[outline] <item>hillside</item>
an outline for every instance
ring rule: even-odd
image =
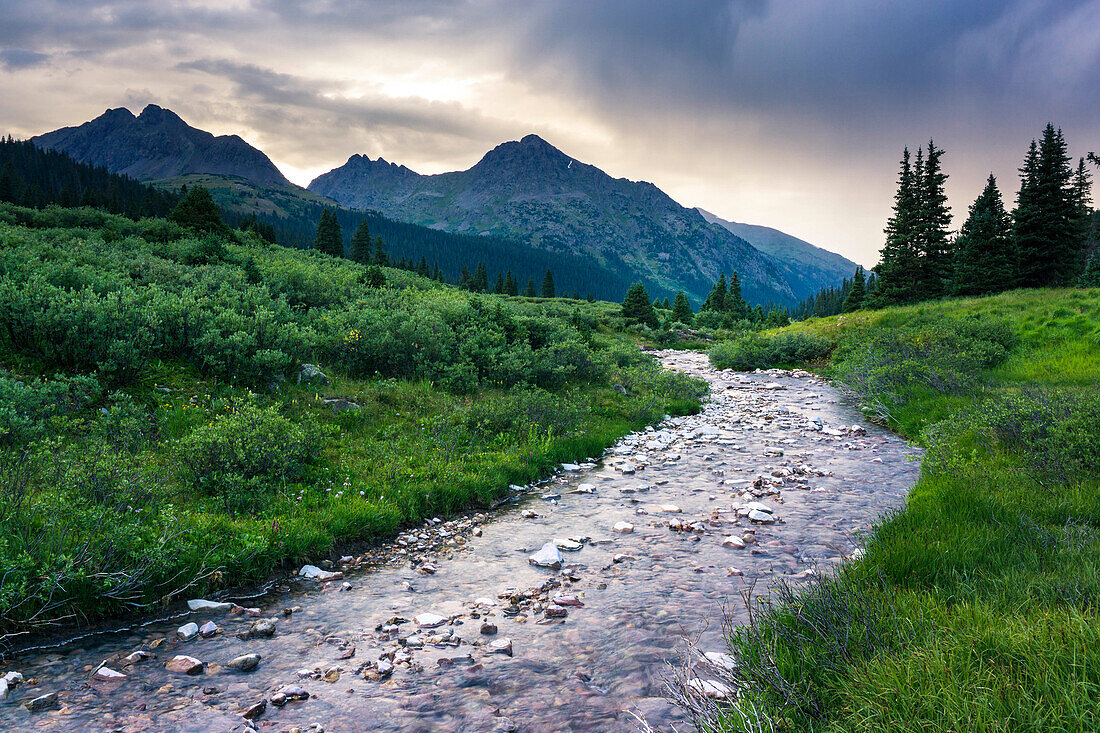
[[[783,720],[788,730],[822,731],[863,730],[925,731],[934,730],[1084,731],[1100,729],[1100,716],[1091,701],[1100,690],[1100,625],[1096,613],[1100,579],[1100,290],[1034,289],[978,298],[941,301],[799,322],[765,336],[752,336],[714,346],[710,356],[715,365],[746,369],[809,362],[852,390],[865,412],[923,446],[922,475],[902,512],[886,517],[865,539],[864,555],[835,575],[782,594],[769,608],[761,606],[754,626],[731,632],[731,649],[740,665],[727,681],[745,691],[741,710],[752,710],[747,723],[728,711],[711,711],[712,729],[753,729],[754,720]]]
[[[190,126],[172,111],[150,104],[137,116],[125,108],[109,109],[100,116],[79,126],[62,128],[31,138],[35,145],[68,153],[73,159],[141,180],[156,180],[192,174],[215,174],[237,176],[264,186],[290,186],[289,182],[265,154],[235,135],[218,136]]]
[[[572,158],[535,135],[498,145],[469,170],[423,176],[405,167],[359,155],[351,157],[346,164],[315,179],[309,189],[354,208],[375,208],[387,216],[449,231],[523,241],[552,252],[586,255],[615,270],[622,266],[660,295],[684,289],[694,301],[701,302],[721,272],[739,272],[747,300],[756,303],[780,303],[790,305],[826,284],[818,275],[782,266],[733,233],[709,223],[695,210],[682,207],[653,184],[613,178],[598,168]]]
[[[722,227],[746,241],[756,249],[771,257],[791,276],[796,271],[807,273],[807,277],[832,285],[837,285],[845,278],[850,278],[858,265],[840,255],[813,245],[803,240],[770,227],[728,221],[697,206],[697,211],[709,222]]]

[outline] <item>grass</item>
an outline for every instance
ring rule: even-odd
[[[835,576],[786,593],[759,607],[754,626],[731,631],[730,649],[745,662],[738,679],[762,714],[744,719],[730,709],[706,722],[710,730],[855,731],[1100,731],[1100,617],[1100,290],[1042,290],[1012,292],[988,298],[955,300],[799,322],[781,332],[827,340],[834,349],[824,372],[855,387],[864,408],[928,450],[921,476],[903,510],[884,519],[868,539],[865,555]]]

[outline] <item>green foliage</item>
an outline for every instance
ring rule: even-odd
[[[655,329],[660,323],[644,285],[640,282],[633,285],[627,293],[622,304],[622,316],[629,322],[640,323]]]
[[[259,407],[243,399],[225,405],[223,414],[215,415],[211,423],[196,427],[176,443],[175,452],[181,464],[186,466],[188,482],[204,494],[217,497],[228,512],[250,511],[264,505],[272,493],[302,478],[308,463],[315,459],[316,443],[309,424],[297,424],[282,416],[274,406]]]
[[[686,296],[683,291],[679,291],[676,295],[672,307],[672,321],[690,325],[692,322],[694,314]]]
[[[169,218],[181,226],[203,233],[225,233],[227,229],[222,221],[220,211],[214,202],[208,189],[197,185],[190,188],[172,211]]]
[[[344,257],[344,246],[341,226],[334,212],[327,208],[322,210],[318,223],[316,236],[314,242],[314,249],[325,254],[335,257]]]
[[[1017,258],[1012,237],[1012,221],[1004,207],[994,176],[990,174],[986,186],[970,208],[968,218],[963,225],[955,244],[955,250],[951,289],[953,295],[980,295],[1001,292],[1015,286]]]
[[[760,368],[785,367],[818,360],[828,356],[833,347],[832,343],[825,339],[805,333],[781,333],[772,335],[750,333],[733,340],[717,343],[709,352],[711,362],[719,369],[733,369],[741,371],[748,371]]]
[[[552,298],[556,297],[556,293],[554,280],[552,272],[548,269],[543,279],[541,293],[541,297],[546,298]]]
[[[847,295],[844,299],[843,306],[843,312],[850,313],[859,310],[864,307],[867,298],[866,289],[866,281],[863,269],[859,266],[853,276],[852,283]]]
[[[67,431],[69,419],[100,399],[103,392],[101,385],[94,377],[58,375],[51,379],[20,379],[8,374],[0,373],[0,446],[11,446],[22,447],[34,441],[43,439]]]

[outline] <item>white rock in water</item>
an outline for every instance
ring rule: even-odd
[[[14,671],[10,671],[0,678],[0,699],[6,698],[14,688],[23,683],[24,678],[21,673]]]
[[[199,632],[204,638],[208,638],[218,634],[221,630],[217,625],[217,624],[211,621],[208,621],[199,628]]]
[[[414,617],[414,620],[419,627],[424,628],[434,628],[447,623],[448,619],[445,617],[430,613],[423,613]]]
[[[583,545],[582,543],[574,540],[562,538],[555,538],[552,543],[559,549],[563,551],[577,551],[581,549]]]
[[[583,483],[578,485],[576,489],[570,493],[579,494],[591,494],[595,493],[595,485],[588,483]]]
[[[144,650],[138,650],[128,655],[124,658],[124,661],[131,665],[140,663],[156,657],[155,653]]]
[[[194,599],[186,601],[190,611],[225,612],[230,611],[234,605],[233,603],[212,601],[204,599]]]
[[[632,533],[634,530],[634,525],[628,522],[621,521],[614,524],[612,528],[613,531],[619,533]]]
[[[703,656],[709,664],[717,668],[727,671],[734,671],[738,669],[738,665],[734,657],[726,653],[716,652],[705,652]]]
[[[581,469],[580,465],[569,463],[562,463],[562,470],[569,472],[579,472]]]
[[[725,685],[715,681],[707,680],[691,679],[687,684],[689,691],[714,699],[726,699],[732,695],[732,689]]]
[[[681,513],[681,508],[676,505],[670,504],[663,504],[658,506],[661,512],[668,513]]]
[[[512,641],[508,638],[503,638],[491,642],[489,646],[489,653],[498,654],[503,654],[510,657],[513,655]]]
[[[775,518],[772,514],[756,510],[754,510],[749,513],[748,518],[754,522],[764,524],[771,524],[775,522]]]
[[[742,507],[750,512],[755,511],[765,512],[770,514],[775,513],[773,509],[767,505],[760,502],[751,502]]]
[[[328,580],[337,579],[343,577],[343,573],[326,571],[314,565],[305,565],[299,571],[298,575],[307,579]]]
[[[96,671],[94,675],[96,679],[107,681],[121,681],[126,679],[127,675],[104,666],[100,666]]]
[[[178,628],[176,634],[179,639],[186,642],[195,638],[199,633],[199,627],[195,622],[190,622]]]
[[[724,538],[721,544],[723,547],[742,548],[746,546],[745,542],[740,537],[734,536],[729,536]]]
[[[205,666],[203,662],[193,657],[185,655],[177,655],[166,664],[166,668],[170,671],[183,674],[192,675],[201,674]]]
[[[540,567],[546,567],[554,569],[560,569],[563,563],[563,558],[554,542],[546,542],[539,551],[529,557],[530,564]]]

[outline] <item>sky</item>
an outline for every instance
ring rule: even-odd
[[[1018,188],[1017,169],[1028,144],[1049,120],[1063,128],[1074,157],[1100,150],[1100,0],[674,0],[268,0],[174,0],[0,0],[0,132],[24,137],[87,121],[109,108],[159,104],[214,134],[237,134],[266,152],[290,179],[302,185],[357,153],[398,162],[424,174],[467,168],[498,143],[534,132],[577,159],[596,165],[613,176],[653,182],[685,206],[700,206],[726,219],[776,227],[869,266],[875,264],[892,200],[901,150],[934,140],[942,149],[956,228],[991,171],[1010,201]]]

